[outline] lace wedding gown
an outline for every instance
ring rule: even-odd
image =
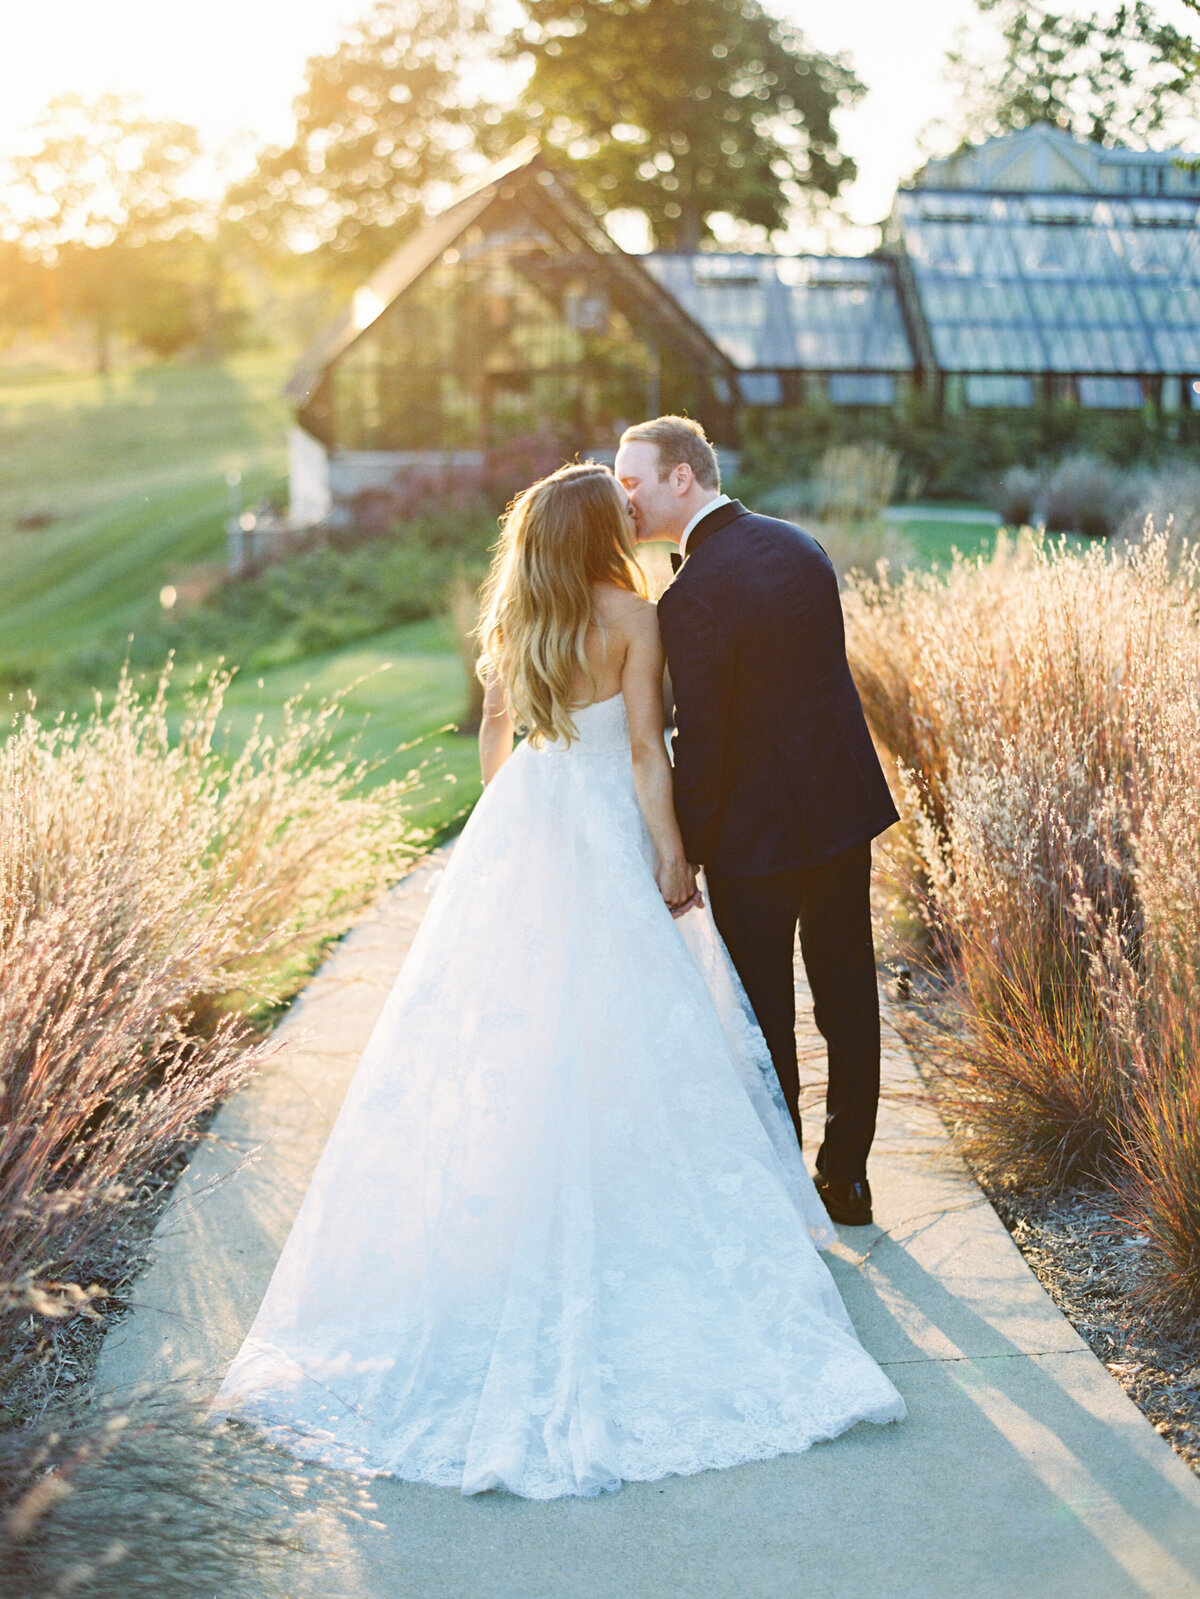
[[[636,801],[624,701],[620,695],[574,713],[581,738],[570,747],[520,745],[486,790],[461,836],[363,1056],[254,1323],[214,1402],[305,1459],[473,1492],[496,1488],[543,1500],[800,1451],[861,1421],[888,1422],[905,1414],[900,1395],[860,1345],[818,1250],[834,1232],[806,1173],[768,1055],[707,909],[672,920],[653,882],[653,850]]]

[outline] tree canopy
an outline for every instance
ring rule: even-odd
[[[261,245],[317,247],[360,272],[372,266],[421,220],[431,188],[460,174],[462,153],[471,147],[475,113],[462,89],[462,60],[483,30],[482,12],[459,0],[378,0],[366,17],[350,27],[334,52],[308,60],[305,86],[295,103],[296,133],[289,146],[264,151],[252,176],[231,190],[226,213]]]
[[[1087,139],[1103,143],[1144,142],[1165,131],[1179,114],[1196,113],[1195,77],[1200,58],[1195,41],[1157,18],[1147,0],[1136,0],[1099,15],[1062,11],[1026,0],[976,0],[979,10],[998,21],[1005,51],[999,70],[973,52],[951,51],[948,59],[961,88],[961,135],[966,139],[1007,132],[1039,122],[1051,122]],[[1183,0],[1192,10],[1200,10],[1199,0]]]
[[[862,86],[844,60],[814,52],[795,28],[769,15],[756,0],[524,0],[528,20],[507,42],[508,55],[531,57],[533,70],[520,100],[519,117],[566,157],[580,190],[605,208],[632,207],[645,212],[660,248],[697,249],[712,215],[721,212],[773,232],[784,226],[791,203],[832,198],[855,174],[854,161],[839,148],[833,113],[862,94]]]
[[[151,118],[136,98],[109,94],[92,101],[69,95],[54,99],[30,131],[28,146],[9,160],[6,231],[23,253],[53,273],[47,283],[54,312],[91,327],[98,369],[107,370],[113,334],[124,331],[160,353],[169,353],[195,334],[196,300],[186,287],[205,218],[202,204],[188,189],[188,178],[200,151],[196,130],[181,122]]]

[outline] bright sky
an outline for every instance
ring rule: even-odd
[[[72,91],[91,96],[109,89],[140,93],[153,111],[196,124],[209,148],[229,153],[288,135],[290,105],[302,82],[305,60],[334,46],[341,24],[366,12],[371,0],[206,0],[202,6],[175,6],[160,0],[58,0],[50,7],[27,6],[20,0],[0,0],[4,45],[0,58],[0,153],[10,148],[52,95]],[[992,24],[980,19],[971,0],[769,0],[767,7],[797,23],[819,49],[848,52],[869,93],[841,122],[843,145],[859,162],[861,177],[845,198],[851,218],[862,225],[876,222],[887,212],[896,184],[923,159],[921,136],[933,120],[951,110],[952,98],[943,76],[944,56],[960,28],[991,38]],[[1195,28],[1198,19],[1177,0],[1157,0],[1157,14],[1183,28]]]

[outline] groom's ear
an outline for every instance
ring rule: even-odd
[[[686,463],[677,463],[672,469],[669,475],[673,488],[681,497],[689,492],[694,480],[694,474],[690,465]]]

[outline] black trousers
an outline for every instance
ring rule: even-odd
[[[799,1138],[803,1142],[798,1102],[799,1080],[795,1035],[794,940],[799,925],[802,957],[813,997],[816,1024],[828,1047],[828,1080],[824,1140],[817,1156],[817,1167],[833,1181],[862,1181],[875,1128],[880,1076],[880,1018],[870,907],[871,848],[868,842],[819,867],[753,878],[731,878],[705,872],[713,918],[738,972],[767,1043]]]

